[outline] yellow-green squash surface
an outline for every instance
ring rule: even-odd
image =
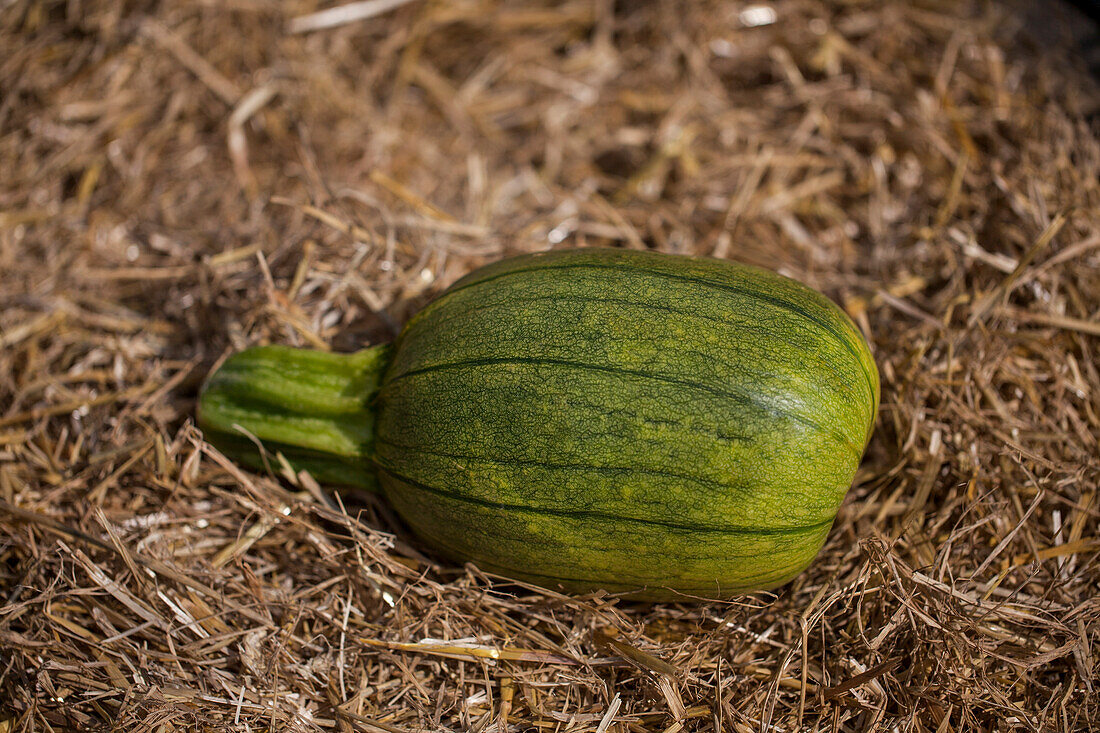
[[[345,375],[316,386],[326,369],[295,363],[295,351],[268,348],[249,363],[248,351],[230,360],[208,385],[199,414],[213,440],[244,461],[248,446],[233,438],[232,423],[244,427],[324,477],[329,439],[316,439],[327,428],[343,441],[330,479],[343,482],[349,473],[372,474],[398,513],[425,542],[455,559],[470,560],[489,572],[573,591],[601,589],[654,599],[688,596],[720,597],[783,584],[808,565],[826,538],[873,427],[879,396],[878,372],[864,339],[844,313],[814,290],[776,274],[723,261],[622,250],[586,248],[505,259],[469,274],[410,320],[392,348],[345,356]],[[318,417],[291,394],[297,386],[324,396],[338,393],[349,403]],[[322,421],[305,429],[314,444],[294,438],[298,420]],[[277,399],[256,396],[265,381]]]

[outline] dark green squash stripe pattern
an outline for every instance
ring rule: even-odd
[[[378,398],[376,458],[388,497],[413,526],[435,544],[508,574],[560,578],[568,584],[716,589],[729,592],[786,581],[816,554],[853,476],[877,409],[877,373],[863,339],[847,317],[827,299],[795,282],[767,272],[726,263],[625,251],[583,250],[515,258],[481,268],[413,318],[401,336]]]

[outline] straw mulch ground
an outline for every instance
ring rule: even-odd
[[[0,730],[667,731],[1080,731],[1100,728],[1100,448],[1100,154],[1097,85],[1067,53],[1052,6],[953,2],[664,2],[407,2],[373,17],[319,29],[311,0],[195,0],[183,3],[17,0],[0,4],[0,586]],[[824,552],[788,587],[729,603],[646,605],[512,587],[422,554],[381,500],[239,471],[203,442],[190,417],[203,376],[229,350],[264,341],[346,350],[389,338],[409,314],[470,268],[510,252],[595,244],[709,254],[773,267],[821,289],[847,308],[873,343],[885,386],[877,433]]]

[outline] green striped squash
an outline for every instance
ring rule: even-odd
[[[519,256],[494,263],[467,275],[410,320],[394,344],[345,355],[263,346],[233,356],[211,377],[200,400],[199,421],[209,439],[232,457],[251,466],[263,465],[256,442],[324,482],[379,489],[424,542],[448,556],[504,576],[571,591],[601,589],[653,600],[690,596],[714,598],[783,584],[810,564],[829,532],[873,428],[879,397],[878,374],[867,344],[847,316],[822,295],[790,279],[756,268],[716,260],[623,250],[583,249]]]

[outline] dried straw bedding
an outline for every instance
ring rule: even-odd
[[[1026,4],[941,2],[599,3],[352,3],[371,17],[319,16],[312,2],[56,3],[29,1],[0,6],[0,420],[0,730],[737,730],[1089,730],[1098,727],[1100,440],[1100,93],[1067,45],[1085,21]],[[876,434],[825,548],[808,571],[778,591],[720,603],[631,604],[603,594],[577,597],[502,582],[426,554],[383,501],[361,493],[335,493],[302,477],[243,472],[208,446],[191,420],[200,381],[225,353],[262,341],[346,350],[390,338],[411,313],[471,268],[508,254],[565,246],[603,245],[711,255],[769,267],[802,280],[839,302],[871,340],[884,385]]]

